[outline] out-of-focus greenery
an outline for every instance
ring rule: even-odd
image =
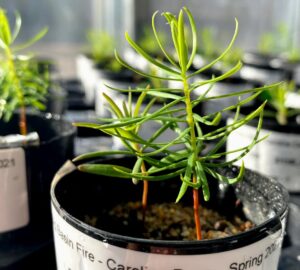
[[[284,125],[288,124],[290,118],[296,115],[300,114],[300,109],[289,108],[287,105],[287,99],[289,94],[295,92],[296,94],[296,88],[294,80],[289,82],[285,82],[281,84],[274,88],[263,91],[259,97],[260,99],[264,100],[268,100],[268,105],[275,111],[272,111],[265,109],[265,116],[274,117],[280,125]]]
[[[206,27],[204,27],[200,32],[199,43],[199,47],[198,51],[200,55],[201,55],[205,58],[208,63],[217,57],[222,54],[223,49],[218,45],[218,42],[216,42],[216,38],[214,36],[212,28]],[[233,47],[222,59],[219,63],[218,63],[221,68],[228,68],[234,65],[237,61],[241,61],[243,55],[243,51],[242,49],[237,47]]]
[[[291,39],[292,39],[288,30],[288,28],[286,24],[282,22],[283,23],[279,23],[274,32],[267,32],[262,35],[259,42],[258,47],[258,48],[261,53],[266,54],[277,55],[285,57],[287,59],[292,62],[300,60],[300,47],[295,47]]]
[[[114,56],[114,53],[116,45],[116,41],[114,37],[108,33],[103,31],[95,30],[89,30],[86,35],[88,43],[90,53],[92,58],[95,62],[98,65],[102,68],[115,72],[119,72],[122,68],[122,66],[116,60]]]
[[[48,87],[45,78],[41,77],[38,71],[37,65],[32,65],[33,54],[20,54],[20,51],[29,47],[44,36],[47,32],[47,28],[42,29],[38,34],[24,43],[20,44],[17,44],[16,40],[20,31],[22,23],[19,13],[16,13],[15,18],[14,29],[12,30],[5,10],[0,7],[0,90],[0,117],[7,121],[9,120],[16,109],[22,108],[23,113],[26,107],[34,107],[38,109],[43,109]]]
[[[146,52],[155,57],[160,57],[158,56],[162,55],[161,50],[159,46],[156,41],[155,37],[151,28],[147,27],[146,26],[143,30],[143,32],[140,39],[139,38],[139,43],[140,45]],[[159,39],[160,39],[162,44],[166,44],[166,43],[168,40],[167,35],[165,32],[161,31],[158,32]]]

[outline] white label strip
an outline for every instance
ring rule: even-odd
[[[54,207],[52,207],[53,222],[57,264],[57,270],[125,270],[201,270],[243,270],[247,269],[254,270],[276,270],[278,264],[282,240],[282,232],[281,230],[253,244],[237,249],[229,251],[202,255],[167,255],[141,252],[114,246],[107,243],[95,239],[79,231],[66,222],[58,213]]]
[[[25,226],[29,223],[29,210],[28,201],[27,182],[26,171],[25,154],[23,148],[13,148],[11,149],[0,149],[0,233],[6,232],[12,230]]]

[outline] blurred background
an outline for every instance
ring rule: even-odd
[[[12,20],[16,10],[20,11],[23,21],[21,40],[32,36],[44,26],[49,26],[49,33],[34,47],[39,53],[56,59],[63,72],[64,77],[74,77],[74,56],[78,53],[86,50],[87,41],[86,36],[88,30],[106,31],[116,38],[119,49],[125,48],[124,32],[128,31],[134,38],[139,38],[143,33],[145,25],[149,25],[153,12],[157,10],[162,11],[169,11],[177,13],[180,7],[187,6],[194,14],[200,29],[210,29],[211,34],[220,47],[226,46],[231,38],[235,24],[234,18],[238,19],[240,26],[238,38],[235,45],[246,51],[255,51],[259,47],[264,35],[272,33],[278,36],[277,41],[281,49],[287,48],[297,50],[300,45],[300,36],[299,32],[300,24],[300,1],[296,0],[258,0],[254,1],[250,0],[185,0],[104,0],[87,0],[83,1],[77,0],[3,0],[2,5],[7,11]],[[164,23],[163,27],[168,27]]]
[[[239,34],[231,51],[211,68],[194,77],[199,81],[206,81],[225,73],[241,60],[243,67],[230,78],[214,83],[211,93],[216,96],[226,95],[230,93],[262,86],[281,81],[287,81],[276,88],[281,106],[277,106],[276,96],[266,92],[260,98],[270,100],[269,114],[276,120],[278,111],[291,117],[293,130],[300,132],[300,0],[62,0],[1,0],[1,8],[6,10],[12,29],[15,21],[15,13],[19,12],[22,19],[22,26],[17,42],[21,43],[29,40],[46,26],[49,33],[27,50],[37,55],[39,75],[44,77],[47,82],[46,111],[71,122],[84,122],[99,123],[99,118],[112,117],[111,111],[107,109],[107,103],[102,94],[106,93],[121,106],[125,101],[125,96],[106,86],[125,89],[139,87],[143,80],[134,74],[123,69],[114,56],[114,47],[120,52],[127,62],[143,71],[157,72],[147,61],[128,48],[124,35],[126,31],[152,56],[163,62],[164,58],[156,49],[154,38],[151,28],[151,19],[154,12],[159,11],[156,21],[156,26],[163,44],[168,40],[169,27],[159,13],[167,11],[177,14],[183,6],[187,6],[194,16],[199,31],[197,52],[192,68],[198,69],[219,56],[231,41],[235,28],[235,17],[239,23]],[[278,178],[288,179],[288,188],[293,194],[291,198],[291,208],[279,270],[299,270],[300,246],[300,184],[299,180],[300,170],[299,142],[293,144],[285,143],[287,136],[282,132],[284,143],[274,143],[271,156],[267,151],[254,155],[255,169],[260,165],[261,173]],[[20,232],[29,239],[29,243],[15,244],[12,239],[18,241],[18,234],[8,237],[10,248],[4,244],[0,234],[0,270],[36,269],[37,261],[48,263],[42,269],[55,270],[54,249],[52,239],[52,227],[47,231],[41,229],[42,239],[29,225],[30,233]],[[122,148],[121,140],[117,140],[96,129],[77,128],[76,135],[70,133],[70,141],[74,142],[74,156],[84,153]],[[238,101],[229,97],[219,101],[213,99],[202,102],[197,110],[204,115],[210,115]],[[48,189],[43,187],[45,193],[39,193],[45,203],[45,207],[48,220],[36,215],[36,220],[51,227],[49,203],[46,199],[49,195]],[[182,88],[171,82],[154,81],[150,83],[157,87]],[[141,129],[141,136],[147,137],[158,129],[156,125]],[[290,126],[278,126],[275,120],[275,130],[291,131]],[[220,125],[225,125],[228,115],[223,113]],[[61,147],[50,146],[54,156]],[[47,167],[46,171],[50,180],[54,174]],[[45,157],[52,161],[51,156],[42,153],[41,163]],[[205,88],[193,92],[197,98]],[[175,134],[168,133],[165,137],[170,141]],[[295,160],[285,157],[295,152]],[[249,107],[261,101],[251,100]],[[37,169],[37,179],[43,178]],[[241,141],[245,139],[233,139],[233,143]],[[211,150],[215,142],[205,148]],[[3,269],[3,264],[12,265]],[[281,145],[290,147],[282,150]],[[282,110],[284,104],[289,110]],[[274,147],[279,149],[274,155]],[[32,205],[40,205],[33,200]],[[277,165],[283,160],[282,167]],[[289,163],[286,169],[284,161]],[[38,184],[44,181],[34,180]],[[22,267],[27,262],[30,266]],[[15,268],[17,263],[22,268]]]

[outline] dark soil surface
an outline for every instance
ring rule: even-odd
[[[150,205],[146,212],[145,219],[143,222],[143,211],[140,202],[129,202],[129,203],[116,206],[109,212],[108,217],[111,221],[113,232],[129,236],[159,240],[196,240],[195,228],[193,214],[193,208],[189,206],[184,206],[180,204],[171,203],[167,203]],[[200,216],[202,228],[202,235],[203,239],[212,239],[225,237],[237,234],[245,231],[255,226],[252,222],[244,220],[236,215],[232,220],[227,220],[225,217],[210,209],[200,207]],[[94,226],[98,227],[98,219],[86,217],[86,222]]]

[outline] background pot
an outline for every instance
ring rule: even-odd
[[[75,270],[86,268],[91,270],[100,268],[107,269],[137,269],[141,270],[150,269],[181,269],[190,270],[203,268],[212,269],[242,269],[250,264],[252,269],[261,269],[276,270],[278,262],[286,219],[288,195],[282,186],[269,178],[263,177],[251,171],[247,171],[243,182],[234,187],[218,186],[215,181],[210,182],[215,185],[210,207],[218,207],[221,212],[225,209],[233,209],[237,198],[243,202],[244,212],[248,217],[258,225],[249,231],[233,237],[206,241],[154,241],[124,236],[113,232],[110,224],[101,224],[108,229],[97,229],[83,222],[85,215],[97,215],[103,221],[108,220],[102,215],[107,208],[115,204],[129,200],[140,200],[141,185],[135,186],[129,181],[116,181],[85,174],[76,171],[73,163],[67,163],[58,173],[53,181],[51,191],[53,220],[58,270],[68,268]],[[178,190],[176,183],[171,180],[163,183],[150,183],[153,200],[159,187],[160,199],[174,201]],[[124,164],[130,159],[126,158],[118,161]],[[233,174],[235,169],[227,173]]]
[[[246,79],[251,80],[259,81],[262,85],[270,84],[285,80],[290,80],[293,75],[293,71],[284,66],[281,59],[272,55],[267,55],[256,52],[248,52],[244,54],[242,61],[243,66],[240,72],[241,73],[241,77]]]
[[[80,111],[93,110],[95,106],[93,106],[86,104],[85,99],[85,93],[82,85],[80,80],[76,79],[65,79],[60,82],[62,86],[66,91],[67,95],[66,99],[67,101],[67,113],[70,111]]]
[[[48,92],[46,106],[46,111],[51,113],[54,114],[62,115],[66,112],[67,106],[67,93],[66,91],[59,82],[52,82],[49,87]]]
[[[85,100],[86,104],[95,106],[95,94],[102,85],[101,83],[103,79],[118,80],[128,80],[128,76],[132,76],[132,72],[128,70],[124,69],[115,72],[110,70],[106,66],[109,62],[100,63],[96,63],[90,54],[81,54],[76,58],[76,62],[77,78],[81,81],[85,94]]]
[[[208,97],[226,95],[232,93],[250,89],[257,86],[258,82],[254,80],[246,79],[242,78],[239,73],[234,75],[234,76],[227,78],[213,84],[212,88],[207,95]],[[203,113],[206,114],[214,113],[234,104],[238,103],[238,95],[233,97],[229,97],[225,98],[206,101],[201,104]],[[210,69],[203,72],[199,74],[199,81],[209,80],[213,77],[221,76],[222,72],[219,70]],[[210,83],[194,90],[194,94],[197,96],[202,95],[210,87]],[[241,99],[247,98],[251,94],[245,94],[241,95]],[[252,103],[250,102],[244,106],[248,106]]]
[[[85,94],[85,101],[88,105],[93,104],[94,104],[94,97],[95,85],[99,75],[94,67],[94,62],[90,55],[86,54],[81,54],[76,57],[76,72],[77,78],[81,81]]]
[[[300,192],[300,183],[299,179],[300,171],[300,125],[295,119],[287,124],[286,126],[280,126],[275,119],[268,118],[264,118],[263,125],[260,135],[262,137],[269,134],[268,139],[258,144],[244,157],[244,161],[247,167],[254,170],[277,179],[291,192]],[[251,142],[256,130],[257,120],[253,120],[252,122],[239,128],[230,135],[227,141],[227,151],[239,148],[247,145]],[[232,154],[227,157],[229,160],[239,153]]]
[[[107,94],[114,101],[122,99],[122,102],[126,97],[120,93],[109,88],[108,86],[115,88],[126,89],[134,89],[141,85],[145,86],[145,81],[141,79],[141,77],[129,70],[122,70],[118,73],[105,70],[102,70],[101,75],[97,81],[97,85],[95,89],[95,112],[97,116],[102,117],[111,117],[112,115],[111,111],[108,109],[108,105],[106,100],[103,95],[103,93]]]
[[[62,81],[62,85],[66,90],[68,94],[67,101],[68,99],[68,109],[63,117],[72,123],[81,122],[97,122],[97,117],[94,110],[94,106],[87,105],[84,100],[85,95],[81,84],[79,80],[71,79]],[[111,137],[101,131],[89,128],[77,127],[77,130],[74,144],[75,151],[74,149],[75,156],[88,152],[98,151],[104,147],[108,150],[112,148],[112,142]]]
[[[64,114],[67,108],[67,93],[61,82],[61,78],[58,66],[54,59],[48,58],[43,58],[39,57],[35,60],[33,60],[33,64],[36,64],[38,73],[42,78],[44,78],[48,85],[47,88],[47,93],[45,97],[46,98],[45,107],[46,105],[45,112],[61,115]]]
[[[75,129],[70,123],[63,120],[58,117],[54,117],[49,114],[44,115],[28,114],[27,118],[28,124],[28,132],[36,131],[39,135],[40,141],[37,145],[22,145],[11,147],[0,148],[0,159],[3,165],[1,171],[0,200],[1,208],[8,210],[0,212],[0,219],[8,221],[5,224],[1,223],[0,234],[0,265],[13,265],[20,260],[43,247],[52,240],[50,207],[49,202],[50,198],[49,193],[51,180],[56,171],[65,161],[73,156],[73,140],[75,133]],[[9,123],[4,122],[0,122],[0,135],[18,134],[18,116],[16,113]],[[4,165],[4,160],[10,160],[8,166]],[[9,201],[5,198],[9,195]]]

